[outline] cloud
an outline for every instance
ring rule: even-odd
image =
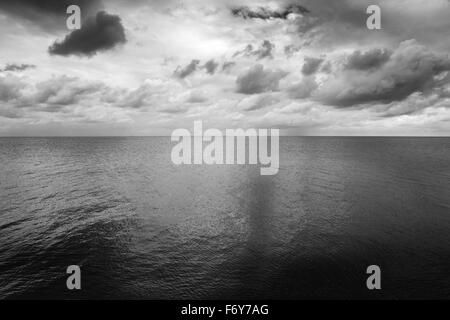
[[[4,102],[10,107],[18,108],[22,109],[27,108],[49,112],[57,112],[69,105],[77,105],[84,101],[91,99],[94,95],[103,93],[106,86],[100,82],[83,80],[77,77],[61,76],[54,76],[49,79],[33,83],[25,78],[13,76],[11,73],[4,77],[0,77],[0,101]]]
[[[118,15],[111,15],[103,11],[101,11],[94,17],[88,19],[79,30],[75,30],[65,37],[63,41],[54,43],[49,49],[50,54],[55,55],[70,56],[68,55],[86,56],[90,57],[102,51],[106,51],[126,42],[125,30]]]
[[[239,76],[236,81],[238,93],[251,94],[260,93],[268,91],[278,91],[279,85],[279,81],[287,75],[287,73],[283,71],[279,70],[274,71],[272,70],[264,70],[263,65],[257,64]]]
[[[304,59],[304,64],[302,68],[302,73],[305,75],[310,75],[315,73],[324,60],[325,59],[320,58],[306,57]]]
[[[313,76],[309,77],[305,77],[299,82],[294,84],[288,88],[288,92],[290,97],[294,99],[304,99],[310,97],[312,92],[318,88],[318,85]]]
[[[128,89],[122,88],[119,90],[116,88],[110,88],[102,93],[102,100],[108,103],[108,105],[124,109],[142,112],[146,112],[150,110],[154,110],[165,113],[185,113],[188,109],[188,104],[204,102],[199,100],[206,99],[206,94],[195,89],[190,91],[186,91],[186,86],[173,78],[161,79],[146,79],[137,89]]]
[[[6,72],[8,71],[13,72],[17,72],[24,71],[28,69],[32,69],[37,67],[36,66],[31,64],[7,64],[4,69],[0,69],[0,71]]]
[[[200,60],[192,60],[188,65],[184,67],[180,67],[180,66],[175,70],[174,75],[178,77],[179,78],[183,79],[195,72],[197,70],[199,63],[200,65]]]
[[[30,21],[39,26],[49,29],[61,29],[66,27],[65,20],[67,16],[66,10],[71,5],[77,5],[81,8],[82,16],[86,17],[91,13],[99,9],[102,5],[101,0],[16,0],[12,1],[0,1],[0,10],[25,20]]]
[[[273,58],[272,53],[272,51],[275,47],[276,46],[269,41],[268,40],[264,40],[260,48],[252,53],[252,54],[256,56],[258,60],[260,59],[267,58],[265,57]]]
[[[194,59],[187,65],[183,67],[179,66],[177,68],[174,72],[175,76],[181,79],[183,79],[191,75],[198,70],[205,70],[207,74],[212,75],[216,73],[218,66],[219,68],[219,63],[214,60],[215,59],[208,60],[205,64],[200,66],[200,60],[196,59]],[[225,67],[223,67],[224,71]]]
[[[218,63],[213,60],[210,60],[206,62],[204,66],[206,68],[206,72],[211,75],[215,73],[216,70],[219,65],[219,63]]]
[[[280,101],[279,98],[270,93],[264,93],[260,94],[256,94],[246,97],[240,101],[237,105],[238,108],[245,111],[252,111],[264,108]]]
[[[299,46],[296,46],[292,44],[291,44],[284,46],[284,51],[285,55],[289,58],[291,57],[301,49]]]
[[[32,104],[41,104],[49,106],[65,106],[77,104],[83,99],[102,90],[103,86],[100,82],[82,81],[76,77],[63,76],[59,77],[52,77],[51,79],[38,83],[36,86],[37,91],[33,98]]]
[[[351,69],[362,70],[366,70],[379,67],[388,61],[392,53],[392,52],[386,49],[373,49],[362,53],[359,49],[348,56],[346,64],[346,68]]]
[[[232,61],[226,61],[228,62],[224,62],[222,66],[222,71],[227,71],[229,69],[233,68],[236,64],[236,62]]]
[[[206,93],[206,92],[199,90],[194,90],[190,92],[187,100],[186,101],[186,102],[195,104],[200,103],[206,102],[208,101],[208,97]]]
[[[293,31],[304,38],[305,34],[311,31],[322,24],[323,20],[317,17],[313,16],[299,16],[292,20],[292,22],[294,26]],[[307,39],[310,41],[312,40]]]
[[[233,59],[234,57],[243,56],[250,56],[252,54],[253,50],[253,46],[250,44],[249,44],[242,50],[238,51],[233,54]]]
[[[257,59],[258,60],[266,58],[273,58],[272,52],[275,47],[275,45],[269,41],[268,40],[264,40],[261,44],[259,48],[254,50],[252,45],[248,44],[243,50],[235,52],[233,55],[233,57],[243,56],[248,57],[256,57]]]
[[[376,70],[342,70],[330,76],[313,94],[316,99],[326,104],[341,107],[347,107],[361,104],[382,103],[386,104],[395,101],[401,101],[416,92],[427,94],[439,89],[449,82],[450,60],[449,55],[435,53],[413,40],[408,40],[401,43],[397,49],[393,52],[389,60]]]
[[[275,19],[287,19],[290,14],[302,14],[309,13],[309,10],[304,7],[300,5],[295,4],[291,4],[280,10],[274,10],[267,7],[261,7],[251,8],[246,6],[236,7],[231,9],[232,16],[240,17],[244,19],[260,19],[264,20]]]
[[[11,108],[3,108],[1,109],[0,110],[0,117],[12,119],[18,119],[23,118],[24,114],[22,110]]]
[[[104,108],[106,116],[119,110],[125,110],[129,112],[142,112],[142,110],[150,110],[152,106],[157,112],[172,113],[186,112],[188,108],[186,103],[198,103],[207,101],[206,93],[195,90],[186,93],[184,86],[172,79],[163,80],[155,79],[148,79],[135,89],[129,89],[122,87],[111,87],[101,81],[94,81],[73,76],[52,76],[51,78],[33,83],[28,78],[20,78],[10,73],[0,77],[0,99],[4,117],[21,117],[25,115],[34,115],[38,112],[61,114],[65,116],[71,116],[82,115],[91,118],[90,110],[97,108]]]
[[[22,89],[26,86],[25,85],[18,77],[14,76],[0,76],[0,101],[7,102],[20,98]]]
[[[104,7],[98,8],[120,16],[128,43],[126,50],[113,49],[106,59],[65,59],[49,57],[46,48],[56,40],[61,47],[71,31],[65,30],[66,6],[70,0],[54,0],[59,4],[44,8],[51,0],[5,1],[0,2],[0,24],[6,36],[0,38],[1,57],[0,74],[0,134],[10,134],[13,127],[18,132],[33,134],[34,123],[41,123],[43,128],[51,121],[60,121],[63,133],[71,128],[70,122],[109,119],[95,134],[113,133],[116,121],[128,119],[127,134],[166,134],[158,128],[180,127],[200,116],[216,127],[256,125],[261,118],[269,124],[295,128],[295,133],[344,134],[373,134],[390,132],[400,133],[415,121],[419,130],[427,126],[447,127],[450,110],[450,70],[446,67],[450,43],[444,31],[449,29],[447,0],[436,0],[426,6],[420,6],[418,0],[412,0],[414,5],[395,4],[382,0],[382,30],[368,30],[365,23],[368,0],[357,1],[291,0],[238,2],[234,0],[205,2],[196,0],[184,5],[175,0],[117,0],[103,1]],[[92,56],[104,49],[85,51],[76,46],[65,55]],[[86,10],[87,1],[82,7],[84,21],[96,21],[97,7]],[[309,12],[287,9],[290,2],[302,4]],[[415,37],[417,42],[398,46],[398,42]],[[233,6],[248,6],[232,15],[229,7]],[[419,123],[427,117],[435,119],[424,126]],[[73,134],[84,134],[89,131],[76,129]],[[52,35],[41,29],[49,24]],[[27,64],[35,64],[40,68],[34,71]],[[429,16],[419,24],[410,23]],[[16,63],[6,67],[6,62]],[[92,32],[85,32],[90,39]],[[14,6],[21,9],[12,12]],[[74,0],[70,4],[82,3]]]
[[[378,109],[383,117],[395,117],[405,115],[417,114],[428,108],[433,107],[442,102],[439,96],[435,94],[429,95],[431,96],[426,96],[419,92],[411,94],[407,99],[399,102],[392,102],[387,105],[382,105],[374,109]]]

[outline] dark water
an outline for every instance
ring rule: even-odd
[[[280,172],[275,176],[261,176],[256,166],[174,166],[170,160],[171,143],[169,138],[1,138],[0,144],[0,298],[228,298],[288,299],[309,298],[450,298],[450,138],[282,138],[280,144]],[[81,265],[83,290],[75,292],[66,290],[66,267],[73,264]],[[382,290],[375,292],[366,289],[366,266],[378,264],[382,271]]]

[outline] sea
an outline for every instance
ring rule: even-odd
[[[173,145],[169,137],[63,137],[57,138],[0,138],[0,299],[412,299],[450,299],[450,138],[383,137],[280,137],[280,170],[275,176],[262,176],[258,165],[173,165],[170,155]],[[68,290],[66,284],[69,265],[78,265],[81,271],[81,290]],[[367,268],[372,265],[379,266],[381,273],[381,290],[369,290],[367,286]]]

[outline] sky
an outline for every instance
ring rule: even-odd
[[[347,0],[249,1],[225,0],[22,0],[10,1],[0,0],[0,136],[125,136],[170,135],[175,128],[192,128],[195,120],[202,120],[204,128],[278,128],[283,135],[430,136],[450,136],[450,0]],[[69,30],[66,25],[67,7],[73,4],[80,5],[82,16],[82,27],[78,30]],[[368,5],[378,5],[381,9],[381,30],[369,30],[366,25]]]

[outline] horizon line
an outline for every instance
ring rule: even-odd
[[[450,138],[450,135],[425,135],[421,136],[417,135],[280,135],[280,137],[298,137],[325,138],[334,138],[332,137],[341,138]],[[163,137],[171,137],[171,135],[90,135],[80,135],[66,136],[50,135],[22,136],[0,136],[0,140],[2,138],[140,138]]]

